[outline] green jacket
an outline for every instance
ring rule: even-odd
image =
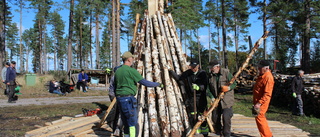
[[[211,73],[210,75],[212,76],[209,78],[209,89],[214,98],[217,98],[219,94],[221,91],[221,86],[226,85],[232,79],[232,75],[229,71],[228,69],[221,68],[219,73],[215,74]],[[225,108],[229,108],[233,106],[234,104],[234,90],[233,90],[236,86],[236,82],[235,82],[231,85],[230,86],[230,91],[226,92],[224,96],[221,100],[220,103],[221,104],[223,109]]]

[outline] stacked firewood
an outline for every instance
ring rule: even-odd
[[[181,46],[171,14],[164,15],[157,11],[156,15],[149,16],[146,12],[144,16],[144,20],[139,24],[135,24],[140,26],[140,31],[137,31],[136,39],[134,37],[134,54],[137,60],[135,65],[137,69],[147,80],[162,83],[164,84],[164,88],[156,87],[158,88],[147,88],[141,85],[139,87],[137,97],[139,101],[139,116],[138,121],[140,129],[139,132],[139,136],[152,136],[156,137],[169,136],[179,136],[186,135],[186,132],[191,128],[188,122],[188,118],[183,98],[184,92],[181,91],[177,83],[169,74],[170,68],[178,74],[180,74],[187,69],[186,57],[182,50]]]
[[[258,72],[257,68],[255,67],[251,64],[244,68],[243,70],[237,79],[236,79],[238,87],[252,87],[254,85],[256,76],[257,76]]]
[[[302,98],[304,101],[304,111],[306,115],[312,115],[316,117],[320,117],[320,87],[320,73],[315,73],[317,74],[306,74],[302,77],[304,81],[304,85],[305,89],[302,93]],[[274,105],[284,107],[291,106],[293,101],[295,100],[292,96],[291,82],[295,75],[274,74],[275,82],[275,84],[273,92],[272,99],[271,103]]]

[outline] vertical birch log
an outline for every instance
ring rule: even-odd
[[[168,112],[166,109],[167,104],[165,98],[165,94],[164,90],[159,87],[157,87],[156,90],[158,106],[159,115],[160,123],[159,122],[162,133],[162,136],[165,137],[169,137],[169,132],[170,126],[168,116]],[[160,68],[159,59],[159,52],[157,46],[156,40],[153,34],[153,25],[150,25],[151,28],[150,31],[152,42],[151,46],[152,52],[153,70],[154,74],[154,78],[156,82],[163,83],[162,81]],[[150,20],[150,24],[153,24],[152,20]]]
[[[156,88],[158,107],[160,123],[162,134],[163,137],[169,137],[169,132],[170,124],[169,126],[168,116],[166,112],[167,112],[165,106],[166,108],[165,99],[165,95],[163,89],[162,89],[159,87]],[[159,56],[159,53],[156,45],[153,45],[152,48],[152,60],[154,65],[153,66],[154,75],[156,83],[157,82],[162,83],[160,68],[158,56]]]
[[[176,28],[175,28],[173,20],[171,15],[169,12],[168,17],[168,22],[169,28],[171,35],[173,38],[177,53],[177,54],[179,61],[182,71],[183,72],[187,70],[188,68],[187,64],[186,63],[186,58],[182,50],[181,44],[179,40],[178,41],[178,36],[176,32]]]
[[[151,132],[152,130],[151,135],[153,137],[160,137],[160,129],[159,129],[157,113],[155,99],[155,93],[154,88],[150,87],[147,87],[147,95],[148,113],[149,121],[150,127],[149,125]],[[145,56],[145,60],[146,76],[146,80],[151,81],[153,81],[152,71],[152,67],[151,52],[150,48],[151,42],[150,38],[151,34],[150,31],[151,27],[150,26],[152,25],[148,16],[146,17],[147,21],[146,39]]]
[[[143,76],[144,71],[143,62],[139,59],[141,58],[142,50],[144,47],[145,31],[146,23],[146,19],[144,19],[142,23],[140,32],[137,43],[138,46],[136,46],[134,51],[135,51],[134,55],[136,55],[136,59],[135,57],[136,63],[137,61],[136,67],[139,73]],[[138,90],[138,96],[137,98],[139,103],[138,114],[138,121],[139,129],[138,136],[142,136],[143,134],[143,129],[145,121],[144,113],[143,110],[145,106],[145,88],[144,86],[140,86],[140,87]],[[147,120],[146,122],[148,122]]]
[[[144,114],[145,112],[144,113],[145,101],[145,90],[146,92],[145,86],[139,86],[137,97],[139,103],[138,108],[138,118],[137,123],[138,121],[139,129],[138,136],[142,136],[143,134],[142,130],[143,130],[144,125],[145,121],[148,122],[148,120],[145,120]],[[137,70],[139,71],[140,70],[142,74],[143,77],[144,72],[143,67],[143,63],[144,62],[140,61],[138,63],[138,68],[141,68]]]
[[[146,113],[143,114],[145,120],[144,123],[145,121],[144,126],[144,130],[143,137],[149,137],[150,132],[148,131],[150,130],[149,127],[148,118],[148,114]]]
[[[168,103],[168,107],[170,107],[169,111],[171,128],[170,130],[171,136],[175,137],[180,136],[181,136],[178,126],[177,115],[179,113],[177,109],[177,103],[175,99],[175,95],[173,91],[172,83],[171,83],[169,74],[167,66],[167,63],[164,51],[162,44],[158,22],[156,16],[153,17],[154,29],[156,36],[157,43],[160,55],[160,59],[161,63],[163,66],[163,72],[165,80],[165,82],[164,82],[166,86],[165,87],[167,98]]]
[[[189,128],[189,124],[188,121],[183,120],[181,120],[186,118],[186,117],[182,115],[185,114],[183,110],[185,108],[183,105],[181,100],[183,100],[181,94],[180,90],[177,83],[176,82],[172,77],[171,79],[173,86],[175,92],[178,109],[179,110],[178,117],[177,116],[179,123],[178,121],[179,128],[180,126],[180,131],[184,131],[184,126],[182,125],[185,125],[185,127]],[[159,17],[157,18],[160,20],[158,20],[160,28],[160,29],[162,36],[162,41],[166,41],[162,43],[165,50],[167,60],[168,64],[167,65],[172,68],[173,68],[173,64],[178,64],[173,62],[177,62],[179,60],[172,60],[173,54],[172,56],[172,51],[176,52],[175,51],[175,49],[171,49],[171,45],[168,45],[168,39],[171,39],[167,37],[162,19],[160,12],[157,12]],[[174,53],[173,53],[174,55],[176,54]],[[169,49],[170,47],[170,51]],[[187,118],[186,120],[188,120]]]
[[[170,49],[172,58],[174,62],[173,63],[175,72],[179,75],[180,73],[181,75],[181,72],[178,58],[176,54],[176,48],[174,47],[174,43],[172,38],[170,34],[170,32],[168,26],[167,18],[164,16],[162,16],[163,21],[165,30],[169,45],[170,45]]]
[[[169,49],[169,47],[164,30],[163,26],[163,22],[162,21],[161,16],[156,19],[160,19],[158,21],[161,34],[161,39],[163,47],[165,53],[168,65],[167,63],[167,67],[168,66],[171,68],[173,68],[173,62],[171,57],[171,53]],[[173,84],[176,82],[172,77],[171,80],[171,81],[173,85],[173,88],[175,92],[176,98],[175,98],[177,103],[178,111],[180,113],[175,114],[177,115],[176,120],[177,118],[178,124],[177,122],[180,131],[184,131],[183,124],[182,125],[181,115],[182,107],[180,102],[179,95],[180,95],[179,88],[177,88],[177,84]],[[155,18],[158,16],[154,15],[154,19]],[[158,15],[160,15],[159,13]]]
[[[132,46],[131,49],[134,49],[137,44],[136,43],[137,39],[136,41],[137,37],[137,32],[140,21],[140,14],[138,13],[137,12],[136,17],[135,21],[136,21],[134,29],[132,43],[131,42]],[[132,52],[134,52],[133,50]]]

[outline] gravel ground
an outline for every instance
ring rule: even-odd
[[[68,97],[62,96],[64,97],[58,97],[40,98],[35,98],[19,99],[15,102],[17,103],[7,103],[8,100],[6,99],[0,99],[0,107],[19,106],[38,105],[45,105],[56,104],[60,104],[79,103],[87,103],[105,101],[110,101],[109,97],[107,96],[95,96],[77,97]]]

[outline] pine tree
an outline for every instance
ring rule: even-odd
[[[51,52],[52,50],[54,54],[54,70],[57,70],[57,63],[60,64],[62,63],[63,66],[64,59],[66,55],[66,52],[65,52],[67,48],[65,44],[64,46],[64,41],[65,41],[63,36],[64,34],[64,26],[65,28],[64,22],[62,19],[61,15],[56,11],[54,11],[54,12],[50,14],[49,20],[49,24],[53,25],[52,26],[52,28],[51,32],[54,39],[54,43],[51,48]]]
[[[37,12],[35,22],[35,29],[36,27],[35,31],[37,31],[39,36],[38,37],[38,48],[40,54],[39,59],[40,60],[36,59],[33,61],[37,61],[35,65],[35,66],[39,67],[39,73],[44,74],[47,67],[46,59],[47,55],[46,50],[46,32],[47,18],[49,14],[49,11],[53,3],[51,0],[28,0],[32,3],[29,4],[33,7],[32,8],[37,10]],[[33,69],[36,70],[37,70],[38,69]],[[38,71],[34,71],[36,72]]]

